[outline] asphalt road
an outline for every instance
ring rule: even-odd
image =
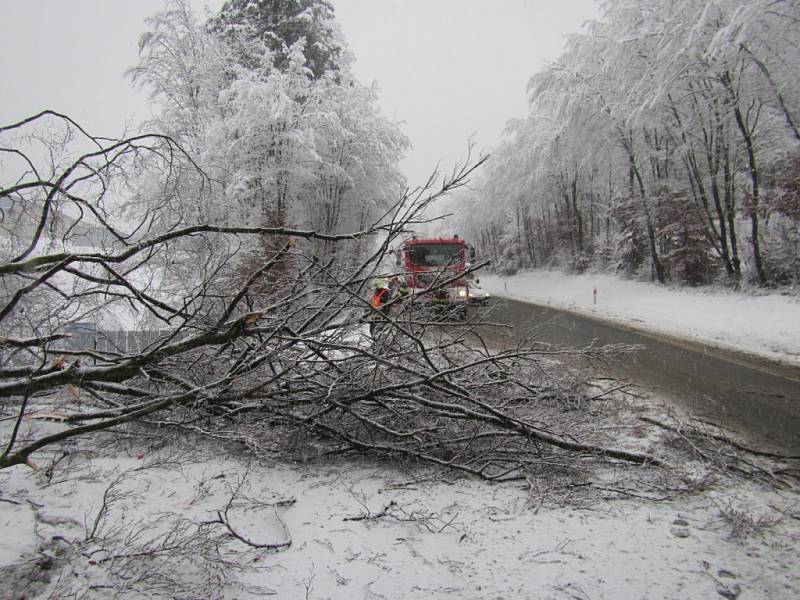
[[[800,369],[717,349],[713,347],[622,327],[611,323],[552,308],[512,300],[495,298],[483,317],[487,321],[508,325],[503,328],[483,327],[482,331],[487,340],[498,345],[515,342],[526,337],[534,337],[540,341],[563,347],[584,346],[594,342],[600,344],[636,344],[644,348],[617,364],[602,366],[604,372],[615,377],[628,379],[639,385],[656,391],[659,396],[688,408],[698,415],[739,433],[748,441],[764,449],[800,456]]]

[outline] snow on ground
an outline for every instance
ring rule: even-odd
[[[762,293],[750,294],[717,288],[676,288],[629,280],[607,274],[565,274],[559,271],[537,270],[508,277],[480,274],[481,286],[493,294],[557,307],[622,323],[635,328],[653,331],[800,366],[800,298],[794,296]],[[594,302],[594,289],[598,293]]]
[[[582,497],[581,486],[552,488],[531,482],[492,485],[472,480],[450,481],[370,463],[343,461],[291,466],[268,462],[259,464],[216,452],[186,454],[173,448],[114,456],[97,450],[47,472],[18,467],[0,473],[2,540],[0,551],[0,595],[5,598],[140,598],[146,589],[164,592],[146,597],[226,598],[339,599],[585,599],[602,600],[699,598],[786,599],[800,597],[800,570],[796,551],[800,532],[797,494],[766,489],[750,483],[714,487],[709,491],[653,500]],[[250,551],[234,539],[206,556],[200,544],[181,560],[181,549],[163,551],[150,560],[144,550],[165,547],[148,542],[165,529],[165,515],[183,526],[167,541],[195,544],[193,524],[215,519],[238,487],[240,495],[227,516],[235,532],[254,543],[292,542],[282,551]],[[30,583],[30,572],[19,569],[38,542],[53,561],[52,577]],[[218,575],[237,578],[224,585],[204,582],[221,556],[231,561]],[[123,473],[111,494],[107,512],[101,514],[103,492]],[[180,595],[162,591],[170,580],[187,586]],[[64,565],[59,563],[68,547],[77,548]],[[139,534],[126,537],[119,526]],[[589,483],[601,489],[603,480]],[[85,541],[94,528],[94,540]]]

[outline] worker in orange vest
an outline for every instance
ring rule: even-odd
[[[390,305],[389,303],[392,298],[392,293],[385,279],[381,278],[377,278],[373,280],[373,293],[369,302],[373,308],[387,315]],[[370,328],[370,333],[374,339],[377,332],[383,329],[386,324],[384,320],[377,314],[373,313],[371,317]]]
[[[386,312],[388,304],[392,296],[392,293],[385,279],[377,278],[373,282],[373,294],[370,301],[372,307],[382,311]]]

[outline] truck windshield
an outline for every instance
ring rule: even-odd
[[[409,252],[411,263],[417,266],[430,267],[450,265],[458,265],[461,261],[461,244],[419,244],[410,246]]]

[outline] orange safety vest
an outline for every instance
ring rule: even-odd
[[[371,299],[371,307],[378,309],[384,304],[385,298],[388,294],[389,290],[384,288],[379,290],[375,292]]]

